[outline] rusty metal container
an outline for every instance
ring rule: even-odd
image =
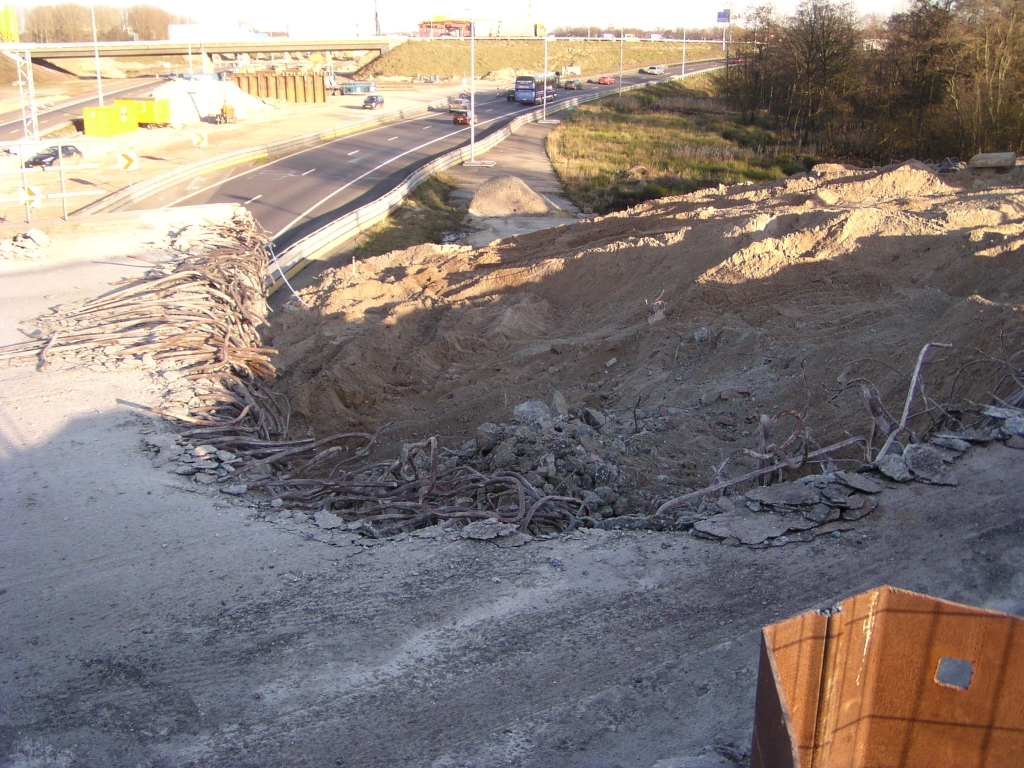
[[[1024,765],[1024,619],[886,586],[849,598],[830,613],[809,612],[763,629],[750,768],[1001,768]]]

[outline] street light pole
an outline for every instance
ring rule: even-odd
[[[621,97],[622,90],[623,64],[624,46],[624,26],[620,30],[620,59],[619,82],[618,92]]]
[[[682,51],[682,57],[681,78],[685,77],[686,71],[686,30],[684,26],[683,30]]]
[[[470,99],[469,123],[470,131],[470,159],[462,164],[465,166],[480,166],[489,167],[495,165],[495,161],[476,160],[475,155],[475,126],[476,122],[475,103],[475,19],[470,18],[471,45]]]
[[[470,85],[470,141],[471,155],[470,162],[475,164],[475,124],[476,120],[475,107],[475,22],[471,17],[470,21],[471,41],[471,62]]]
[[[95,16],[94,3],[90,3],[90,8],[94,48],[94,62],[96,75],[98,94],[98,103],[100,107],[104,106],[104,101],[101,76],[100,64]]]
[[[548,38],[545,26],[544,51],[543,93],[542,102],[542,122],[547,122],[548,76]]]

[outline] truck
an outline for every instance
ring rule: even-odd
[[[562,68],[556,71],[556,73],[560,78],[579,77],[582,73],[582,68],[578,66],[563,66]]]

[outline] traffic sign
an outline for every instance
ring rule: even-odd
[[[204,147],[207,145],[208,137],[206,131],[196,131],[192,133],[192,145],[195,147]]]
[[[21,204],[31,207],[38,207],[43,197],[40,188],[36,186],[19,187],[19,197]]]
[[[121,151],[118,156],[119,166],[121,170],[129,171],[135,169],[138,162],[137,156],[134,152],[128,151]]]

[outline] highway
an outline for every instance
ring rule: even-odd
[[[81,116],[84,108],[98,105],[98,99],[94,89],[93,94],[60,104],[50,109],[39,109],[37,113],[38,130],[41,135]],[[164,81],[151,77],[133,79],[115,84],[108,81],[104,85],[104,104],[113,105],[115,99],[136,98],[152,90]],[[5,142],[21,141],[25,138],[21,114],[20,110],[0,114],[0,141]]]
[[[271,233],[276,247],[282,249],[332,220],[374,200],[393,188],[413,171],[433,158],[469,143],[469,127],[453,125],[448,112],[436,112],[407,121],[373,128],[295,153],[206,187],[189,191],[166,206],[214,203],[239,203],[245,205],[264,228]],[[476,137],[480,139],[507,124],[516,116],[542,107],[526,107],[497,98],[490,89],[478,95]],[[596,91],[612,95],[620,86],[587,83],[583,92],[559,90],[557,102],[578,95],[588,95]],[[645,76],[634,72],[623,75],[623,86],[665,79]],[[716,65],[710,62],[688,65],[687,72],[696,72]],[[665,69],[670,74],[679,67]]]

